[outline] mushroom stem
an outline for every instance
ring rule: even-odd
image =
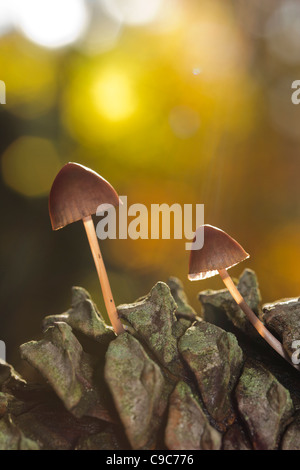
[[[232,280],[226,269],[220,269],[218,271],[225,285],[236,302],[246,315],[249,320],[254,327],[258,332],[268,343],[272,348],[286,360],[294,367],[299,370],[299,367],[292,363],[288,355],[282,345],[272,334],[257,317],[245,301],[235,285]]]
[[[110,286],[106,270],[101,253],[93,221],[91,215],[82,219],[84,224],[89,243],[93,257],[98,275],[100,283],[107,312],[113,328],[117,335],[121,334],[125,331],[121,322],[118,316]]]

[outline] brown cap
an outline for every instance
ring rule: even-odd
[[[97,207],[101,204],[105,204],[119,206],[120,202],[118,195],[113,187],[107,181],[94,171],[86,167],[76,163],[67,163],[56,176],[51,189],[49,199],[49,212],[53,230],[59,229],[69,224],[96,213]]]
[[[223,231],[210,225],[204,225],[197,228],[195,239],[197,238],[197,232],[204,229],[204,246],[199,250],[191,250],[189,266],[189,273],[188,277],[191,281],[209,278],[217,274],[219,269],[227,269],[237,264],[250,256],[241,246],[239,243]]]

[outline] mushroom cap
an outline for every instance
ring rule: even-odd
[[[219,269],[228,269],[246,259],[250,256],[241,246],[239,243],[222,230],[210,225],[204,225],[197,228],[195,235],[196,239],[197,232],[204,229],[204,244],[202,248],[198,250],[191,250],[189,265],[189,273],[188,278],[192,281],[204,279],[217,275]]]
[[[94,171],[82,165],[72,162],[64,165],[57,175],[54,181],[50,192],[49,201],[49,212],[53,230],[59,229],[69,224],[77,221],[96,213],[97,208],[100,204],[104,204],[117,206],[121,203],[118,195],[114,188],[107,181]]]

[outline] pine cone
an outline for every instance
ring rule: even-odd
[[[5,361],[0,361],[0,449],[100,450],[137,449],[203,450],[300,449],[300,415],[299,372],[295,370],[261,341],[226,291],[207,291],[200,294],[204,317],[197,316],[188,302],[180,282],[172,277],[167,284],[158,282],[148,295],[133,303],[119,306],[118,312],[126,327],[126,332],[116,337],[111,327],[107,326],[87,292],[78,286],[72,289],[72,307],[64,314],[46,317],[43,323],[44,336],[40,341],[32,341],[21,346],[21,356],[40,373],[44,380],[39,386],[22,379]],[[294,354],[289,341],[295,340],[300,317],[300,301],[296,300],[260,307],[260,296],[255,274],[247,269],[240,278],[239,287],[252,307],[281,338],[289,354]]]

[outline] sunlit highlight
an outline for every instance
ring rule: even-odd
[[[130,81],[125,74],[113,71],[106,71],[99,76],[92,87],[92,92],[96,108],[101,115],[112,121],[120,121],[130,116],[135,111],[135,99]]]
[[[64,46],[73,42],[81,35],[87,25],[88,11],[83,0],[23,0],[14,0],[15,19],[16,24],[27,37],[34,42],[42,46],[50,48],[56,48]]]

